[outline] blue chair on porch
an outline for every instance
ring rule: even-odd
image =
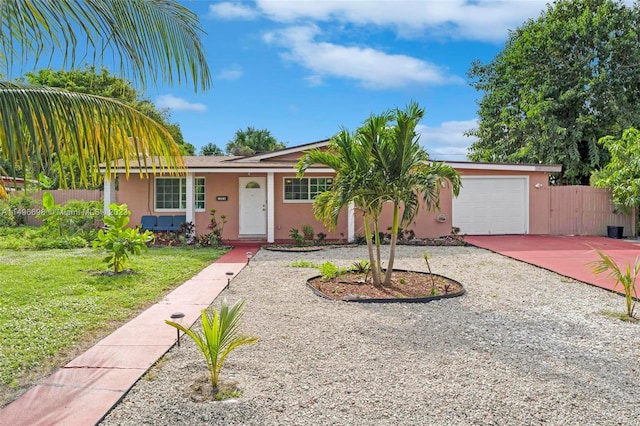
[[[172,231],[178,232],[182,230],[182,224],[186,222],[186,215],[175,215],[174,217],[173,215],[172,227]]]
[[[173,217],[171,216],[158,216],[158,220],[154,230],[157,231],[171,231],[173,228]]]
[[[145,215],[141,217],[141,228],[143,231],[147,230],[151,230],[151,231],[155,230],[156,225],[157,221],[157,217],[153,215]]]

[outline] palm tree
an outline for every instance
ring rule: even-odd
[[[314,149],[307,151],[297,164],[298,177],[302,177],[307,169],[312,165],[320,164],[333,169],[336,173],[331,190],[323,192],[315,198],[313,203],[314,215],[322,220],[329,229],[335,229],[340,211],[351,203],[363,214],[366,238],[374,285],[380,285],[381,279],[379,239],[376,239],[377,255],[374,255],[372,234],[371,236],[372,225],[377,233],[378,227],[378,219],[382,209],[382,179],[372,162],[371,145],[358,134],[352,135],[345,129],[343,129],[329,141],[328,151]]]
[[[144,87],[149,79],[154,85],[161,81],[171,84],[191,80],[196,90],[207,90],[210,85],[210,77],[200,36],[202,31],[196,15],[176,1],[168,0],[61,0],[36,2],[25,0],[0,1],[0,80],[6,77],[2,70],[11,70],[15,65],[25,66],[28,59],[59,55],[65,66],[74,66],[80,60],[101,63],[106,54],[120,62],[120,74],[130,76]],[[76,158],[82,172],[81,181],[86,184],[88,171],[96,176],[100,162],[107,165],[107,176],[112,175],[111,164],[119,158],[125,159],[125,169],[129,169],[129,160],[157,156],[163,158],[160,167],[173,170],[182,166],[180,152],[169,133],[160,125],[127,105],[111,99],[38,86],[30,86],[4,81],[0,81],[0,154],[12,168],[34,164],[37,168],[50,161],[53,153],[61,164],[68,159]]]
[[[298,175],[302,176],[310,165],[321,164],[333,169],[337,173],[331,190],[318,195],[314,201],[314,214],[329,226],[336,227],[339,211],[351,202],[364,213],[364,223],[374,285],[390,285],[392,276],[399,226],[409,226],[420,210],[420,196],[428,211],[439,208],[440,189],[450,183],[454,196],[458,195],[461,184],[459,174],[447,164],[430,162],[427,153],[419,144],[419,137],[415,130],[425,112],[414,101],[404,110],[398,109],[369,117],[353,136],[345,129],[331,139],[328,152],[317,149],[308,151],[298,164]],[[379,228],[379,218],[385,201],[391,201],[393,205],[393,217],[390,248],[385,276],[382,282]],[[373,253],[372,230],[376,236],[376,253]],[[403,214],[400,219],[400,206],[404,206]]]
[[[430,162],[426,151],[419,145],[419,136],[416,132],[416,127],[426,112],[416,102],[412,102],[404,110],[396,109],[391,115],[393,121],[384,123],[384,120],[376,120],[376,123],[367,123],[366,128],[378,127],[375,131],[380,135],[373,147],[373,162],[383,175],[386,198],[393,203],[393,218],[388,262],[383,285],[390,285],[393,269],[399,226],[408,226],[419,212],[421,196],[427,210],[431,211],[439,208],[440,189],[450,184],[454,197],[458,195],[461,184],[459,174],[447,164]],[[403,205],[402,219],[400,217],[400,209]],[[390,117],[385,113],[382,117]]]

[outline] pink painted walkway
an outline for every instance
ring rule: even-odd
[[[185,313],[184,323],[190,326],[200,317],[201,310],[209,306],[229,282],[227,272],[233,272],[234,277],[247,263],[247,252],[256,253],[259,249],[258,245],[235,248],[167,295],[158,303],[124,325],[14,401],[0,411],[0,426],[43,425],[85,426],[97,424],[104,416],[125,394],[147,370],[176,343],[176,330],[163,322],[174,312]]]
[[[621,268],[626,268],[627,264],[634,265],[636,257],[640,256],[640,242],[634,242],[595,236],[550,236],[528,235],[506,235],[502,236],[466,236],[465,241],[473,245],[519,260],[538,266],[592,285],[607,289],[612,291],[615,282],[606,277],[606,273],[595,276],[587,263],[600,259],[594,249],[599,249],[612,257]],[[622,292],[620,285],[615,291]],[[640,284],[637,284],[637,289],[640,294]]]

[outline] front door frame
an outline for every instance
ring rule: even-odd
[[[239,237],[259,237],[263,238],[267,236],[267,178],[263,176],[239,177],[239,223]],[[260,186],[261,198],[257,201],[261,201],[262,206],[247,206],[246,192],[251,189],[246,188],[247,184],[252,181],[257,182]],[[248,222],[256,227],[247,228]],[[251,208],[251,211],[246,210]]]

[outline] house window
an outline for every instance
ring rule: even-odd
[[[182,211],[186,210],[186,178],[163,178],[159,177],[155,179],[155,210],[178,211]],[[203,211],[205,208],[205,178],[194,178],[194,196],[195,200],[194,205],[195,210]]]
[[[318,194],[329,190],[333,182],[333,178],[323,177],[316,178],[284,178],[284,200],[292,202],[299,201],[312,201]]]
[[[194,183],[195,199],[195,203],[194,207],[196,211],[205,211],[205,178],[199,177],[201,178],[195,178]]]

